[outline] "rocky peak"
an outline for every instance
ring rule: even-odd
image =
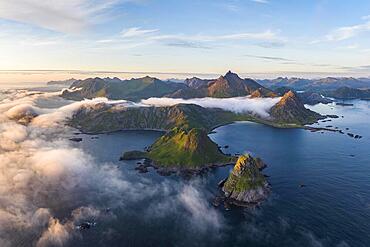
[[[229,201],[237,205],[252,204],[258,203],[264,200],[267,196],[270,190],[269,186],[265,178],[258,167],[258,163],[262,162],[259,158],[258,160],[248,155],[241,155],[238,159],[233,169],[225,183],[222,189]]]
[[[248,155],[241,155],[238,159],[234,167],[233,172],[235,175],[240,176],[247,168],[251,166],[251,160],[252,160],[250,156]]]
[[[239,76],[239,75],[230,71],[229,71],[225,74],[224,78],[229,81],[238,81],[242,80]]]
[[[289,90],[289,91],[285,93],[281,99],[277,104],[277,105],[282,107],[286,106],[303,107],[304,109],[304,106],[302,102],[299,99],[295,93],[291,90]]]
[[[271,108],[270,113],[273,119],[279,122],[286,123],[303,125],[306,124],[313,123],[322,118],[321,115],[308,109],[306,109],[304,105],[292,90],[288,91],[290,92],[285,93],[281,99],[276,105]]]

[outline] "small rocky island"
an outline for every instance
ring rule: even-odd
[[[270,186],[265,177],[261,172],[265,165],[260,158],[254,158],[247,154],[239,157],[232,171],[227,179],[224,183],[222,187],[225,197],[225,201],[230,204],[233,204],[239,206],[246,206],[255,205],[265,200],[270,192]]]

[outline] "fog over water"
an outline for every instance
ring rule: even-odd
[[[188,214],[183,223],[196,221],[195,227],[199,230],[211,228],[216,230],[220,228],[222,220],[217,212],[204,200],[203,192],[199,191],[191,184],[180,182],[170,186],[167,182],[153,183],[139,176],[134,180],[129,181],[123,172],[110,162],[96,162],[95,158],[81,149],[76,147],[68,140],[74,130],[64,125],[65,121],[72,116],[73,112],[81,107],[103,102],[117,104],[126,104],[125,100],[112,102],[102,98],[71,103],[58,97],[58,93],[47,93],[31,92],[23,90],[11,90],[4,93],[0,106],[0,246],[29,246],[30,240],[34,246],[61,246],[73,238],[79,238],[81,234],[74,227],[83,220],[92,219],[102,221],[117,217],[112,213],[106,214],[105,209],[123,208],[146,198],[154,197],[158,194],[176,194],[164,202],[154,205],[148,209],[147,215],[151,217],[162,217],[181,206]],[[29,125],[20,124],[17,120],[30,117]],[[153,138],[147,145],[154,141]]]
[[[112,101],[102,98],[78,102],[68,101],[59,97],[59,92],[44,92],[29,90],[10,90],[0,93],[0,246],[121,246],[126,243],[135,246],[336,246],[365,246],[370,241],[367,232],[370,227],[369,167],[370,161],[368,156],[370,107],[368,102],[356,101],[353,107],[317,105],[311,108],[326,114],[336,114],[345,118],[334,119],[330,124],[363,135],[359,141],[337,133],[313,133],[303,130],[277,129],[252,123],[237,123],[218,128],[209,137],[221,146],[230,146],[223,151],[231,153],[249,153],[262,157],[269,167],[264,171],[272,185],[272,195],[261,207],[256,209],[233,209],[229,211],[213,207],[211,201],[218,192],[217,183],[228,175],[231,167],[218,168],[203,175],[188,179],[177,176],[161,177],[151,169],[149,173],[139,174],[135,169],[135,161],[121,162],[117,160],[123,151],[142,150],[163,133],[148,131],[128,131],[94,136],[78,135],[84,140],[78,144],[69,140],[77,130],[65,126],[65,121],[81,106],[89,107],[98,103],[117,104],[130,107],[184,103],[197,103],[206,107],[221,107],[238,112],[246,110],[260,114],[265,112],[271,102],[261,101],[261,105],[239,98],[222,101],[193,99],[189,100],[150,99],[137,103],[123,101]],[[97,226],[85,231],[76,230],[76,225],[86,221],[97,221]],[[27,125],[21,124],[19,120],[30,121]],[[299,188],[300,183],[307,184],[306,188]],[[241,105],[245,101],[249,104]]]
[[[270,98],[251,98],[247,96],[243,97],[223,98],[212,98],[208,97],[204,98],[184,99],[164,98],[149,98],[140,102],[147,105],[162,106],[169,106],[179,104],[181,103],[186,104],[195,104],[207,108],[219,108],[237,113],[250,113],[261,117],[268,118],[269,114],[268,112],[271,108],[274,105],[281,99],[280,97]]]

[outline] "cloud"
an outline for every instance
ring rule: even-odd
[[[83,105],[94,104],[100,100],[73,103],[59,108],[40,108],[35,105],[38,100],[57,97],[52,93],[37,94],[20,91],[13,91],[6,94],[6,98],[0,102],[0,220],[0,245],[5,246],[15,246],[20,237],[17,233],[21,231],[23,236],[39,236],[36,246],[62,246],[75,234],[74,225],[93,216],[96,220],[100,215],[100,208],[95,209],[90,207],[102,194],[110,200],[105,202],[107,207],[114,207],[124,205],[120,197],[124,196],[128,201],[139,200],[142,192],[136,191],[136,188],[144,189],[140,181],[135,186],[131,186],[114,166],[107,164],[97,164],[92,156],[86,153],[81,149],[73,147],[66,137],[74,130],[64,125],[68,117],[77,109]],[[19,119],[30,111],[34,112],[26,124],[18,124]],[[54,213],[65,208],[67,213],[72,208],[71,214],[59,219]],[[99,180],[99,185],[94,182]]]
[[[249,55],[244,55],[248,57],[256,58],[264,60],[280,61],[284,61],[291,62],[296,60],[293,60],[281,57],[265,56]]]
[[[250,0],[253,2],[264,4],[270,3],[268,2],[270,1],[265,0]]]
[[[48,102],[49,107],[54,100],[60,104],[58,94],[30,92],[19,90],[10,90],[5,95],[6,99],[0,99],[0,237],[0,246],[28,246],[32,243],[38,247],[55,246],[65,246],[68,242],[82,237],[74,227],[82,222],[92,220],[100,222],[109,221],[116,218],[113,212],[108,214],[104,211],[108,206],[113,211],[117,209],[143,222],[154,217],[181,217],[182,223],[179,229],[189,237],[211,229],[219,229],[223,223],[222,215],[210,206],[206,196],[199,188],[202,184],[185,184],[180,181],[151,181],[145,177],[137,176],[130,179],[127,175],[130,171],[126,169],[120,170],[116,164],[98,162],[94,157],[68,140],[75,130],[65,125],[74,112],[82,107],[89,110],[107,103],[116,107],[124,105],[133,107],[137,105],[126,101],[110,101],[104,98],[75,102],[63,101],[63,107],[42,108],[37,102]],[[136,207],[142,200],[146,200],[147,206],[142,209]],[[25,116],[30,117],[26,123],[18,123]],[[98,230],[95,234],[105,234]],[[149,211],[157,214],[149,214]]]
[[[276,104],[280,99],[279,97],[273,98],[260,98],[238,97],[228,98],[223,99],[215,98],[205,98],[185,99],[163,98],[151,98],[141,101],[140,103],[145,105],[164,106],[169,106],[182,103],[185,104],[195,104],[207,108],[219,108],[237,113],[249,113],[257,115],[261,117],[268,118],[269,114],[268,112],[272,106]]]
[[[256,43],[256,45],[264,48],[279,48],[284,47],[286,42],[282,40],[278,41],[268,41]]]
[[[167,41],[174,40],[172,41],[193,42],[207,42],[241,40],[261,40],[270,41],[279,40],[278,33],[268,30],[261,32],[245,32],[235,33],[216,35],[206,35],[200,34],[196,35],[174,34],[157,34],[158,29],[149,29],[131,28],[126,31],[122,32],[125,34],[129,31],[128,36],[133,38],[136,37],[146,36],[145,39],[153,41]]]
[[[203,45],[203,44],[198,43],[194,42],[182,41],[177,41],[179,42],[174,41],[166,44],[167,46],[176,47],[185,48],[202,49],[211,49],[211,47]]]
[[[148,35],[156,32],[160,30],[156,29],[143,29],[139,27],[133,27],[126,30],[123,30],[122,33],[121,32],[123,38],[136,38]]]
[[[33,25],[39,27],[59,32],[68,33],[77,33],[88,27],[96,22],[100,22],[105,18],[106,11],[108,10],[120,2],[125,2],[118,0],[110,0],[106,1],[100,0],[75,0],[53,1],[25,0],[2,0],[0,3],[0,18]]]
[[[326,35],[326,40],[329,41],[340,41],[344,40],[349,39],[358,35],[361,33],[365,32],[370,31],[370,21],[364,22],[366,23],[351,26],[347,26],[338,28]]]
[[[208,225],[219,229],[222,225],[222,220],[217,211],[211,209],[208,203],[203,199],[205,197],[200,192],[191,185],[184,186],[184,187],[179,195],[179,199],[185,208],[191,215],[195,224],[192,224],[198,228],[206,229]]]

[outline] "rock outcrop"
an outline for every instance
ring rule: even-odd
[[[253,204],[257,204],[261,202],[266,199],[270,191],[270,187],[264,176],[259,169],[265,166],[261,165],[261,160],[254,158],[249,155],[241,155],[238,159],[232,171],[223,186],[222,189],[228,202],[231,203],[242,206],[247,206]]]

